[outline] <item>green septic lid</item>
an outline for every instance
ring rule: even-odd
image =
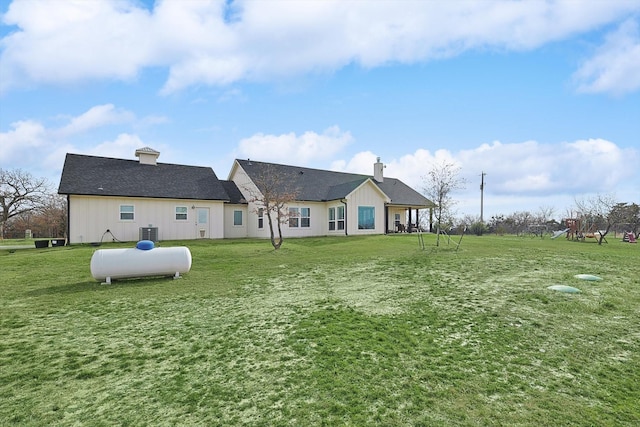
[[[592,281],[601,281],[602,279],[601,277],[589,274],[578,274],[574,276],[574,277],[581,280]]]
[[[574,287],[563,285],[553,285],[548,287],[548,289],[567,293],[579,293],[582,292],[578,289]]]

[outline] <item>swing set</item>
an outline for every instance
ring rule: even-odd
[[[456,246],[455,251],[457,252],[460,246],[462,240],[467,230],[467,226],[464,226],[461,233],[458,241],[453,240],[447,232],[443,230],[438,227],[437,235],[438,243],[440,238],[440,234],[446,236],[448,246],[452,243]],[[418,228],[418,242],[421,249],[424,250],[425,246],[422,232],[420,228]]]

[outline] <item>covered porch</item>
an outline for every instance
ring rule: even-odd
[[[416,206],[404,205],[397,205],[387,204],[385,207],[385,214],[386,234],[405,233],[410,233],[418,231],[431,232],[433,225],[433,205],[427,205]],[[421,212],[423,216],[421,219]]]

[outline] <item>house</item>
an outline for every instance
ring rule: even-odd
[[[160,153],[147,147],[135,151],[138,161],[73,154],[66,155],[58,192],[67,196],[68,210],[68,240],[69,244],[95,242],[105,240],[135,241],[144,238],[155,240],[180,240],[200,238],[225,238],[225,205],[231,201],[230,194],[239,198],[239,193],[234,184],[221,182],[210,167],[189,166],[156,162]]]
[[[282,225],[283,237],[376,234],[408,230],[418,222],[419,209],[433,209],[432,202],[399,180],[383,176],[384,165],[377,159],[372,176],[236,159],[227,180],[219,180],[212,168],[162,163],[157,162],[160,153],[147,146],[134,152],[138,160],[131,160],[72,154],[66,155],[58,192],[67,196],[68,210],[68,243],[73,244],[117,240],[121,241],[152,240],[176,240],[256,237],[268,238],[270,234],[266,215],[256,198],[264,188],[260,178],[266,173],[283,178],[287,188],[294,190],[295,198],[287,206],[287,221]]]
[[[396,178],[384,178],[383,173],[384,167],[379,158],[374,166],[373,176],[307,168],[246,160],[235,159],[228,180],[235,183],[247,204],[247,237],[269,237],[269,230],[263,209],[256,199],[260,200],[264,184],[264,177],[274,175],[279,176],[283,191],[295,192],[295,201],[288,204],[288,220],[282,227],[283,237],[378,234],[413,229],[418,221],[419,209],[432,209],[435,205],[429,200]]]

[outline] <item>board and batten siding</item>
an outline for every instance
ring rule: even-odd
[[[187,240],[200,238],[199,230],[205,228],[207,238],[224,238],[223,218],[224,214],[224,206],[223,201],[199,200],[161,199],[69,195],[69,243],[81,243],[100,242],[107,229],[113,236],[108,233],[104,236],[107,242],[114,238],[121,241],[137,241],[139,237],[139,231],[141,227],[158,227],[158,240]],[[121,205],[134,205],[134,220],[120,220],[120,209]],[[197,223],[197,216],[198,208],[203,208],[208,214],[208,227]],[[177,206],[187,206],[187,220],[176,220],[176,210]]]
[[[247,205],[227,204],[224,207],[224,238],[242,238],[249,237],[247,233],[249,217],[247,213]],[[241,212],[241,224],[239,225],[235,224],[235,219],[236,211]]]
[[[347,227],[349,235],[366,234],[384,234],[385,230],[385,223],[384,219],[385,213],[385,204],[387,198],[372,181],[367,180],[347,196]],[[375,223],[374,229],[358,229],[358,209],[360,206],[365,207],[374,207]]]

